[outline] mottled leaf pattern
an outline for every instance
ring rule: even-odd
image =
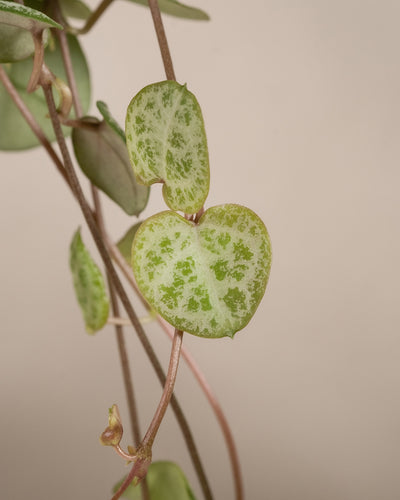
[[[72,274],[74,287],[77,299],[83,314],[87,332],[93,334],[104,326],[107,321],[109,312],[109,302],[103,277],[98,267],[83,244],[79,229],[75,234],[70,246],[70,267]]]
[[[178,465],[172,462],[164,461],[159,461],[151,463],[146,477],[149,489],[151,500],[196,500],[196,499],[184,474]],[[136,486],[130,485],[121,496],[130,500],[142,500],[141,489],[141,484]],[[114,492],[117,491],[122,482],[121,480],[114,488]]]
[[[140,227],[135,237],[132,252],[132,264],[139,288],[147,300],[161,316],[178,329],[203,337],[215,337],[232,336],[246,325],[253,315],[265,291],[271,264],[271,249],[268,233],[263,223],[255,213],[243,206],[228,204],[208,209],[200,219],[197,226],[174,212],[163,212],[147,219]]]
[[[0,0],[0,23],[3,23],[31,31],[35,31],[50,27],[62,29],[62,26],[43,13],[39,11],[15,2]]]
[[[91,181],[95,185],[105,193],[114,201],[129,215],[138,215],[146,206],[149,195],[149,188],[137,183],[132,171],[125,142],[121,138],[106,122],[100,122],[95,118],[87,117],[81,121],[87,124],[89,128],[73,128],[72,139],[76,158],[82,170]]]
[[[145,87],[134,97],[128,107],[126,121],[126,135],[129,154],[134,171],[139,181],[146,185],[150,185],[156,182],[164,182],[163,195],[168,206],[174,210],[179,210],[189,214],[195,213],[201,209],[208,194],[209,186],[209,168],[207,144],[202,114],[196,99],[184,86],[172,81],[165,81]]]

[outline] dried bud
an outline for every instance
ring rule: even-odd
[[[101,443],[106,446],[118,446],[122,438],[123,432],[123,428],[117,405],[114,404],[109,410],[109,423],[107,428],[105,429],[100,438]]]

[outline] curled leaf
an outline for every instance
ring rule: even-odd
[[[126,134],[128,151],[134,172],[140,182],[148,186],[159,181],[163,183],[163,196],[168,206],[174,210],[180,210],[189,214],[196,213],[201,209],[208,194],[209,186],[209,166],[207,142],[201,110],[195,97],[185,86],[172,81],[166,81],[146,86],[133,98],[128,107],[126,119]]]
[[[123,428],[122,424],[121,419],[117,405],[114,404],[109,410],[108,425],[107,427],[101,435],[100,440],[101,443],[106,446],[118,446],[122,438],[123,432]]]
[[[152,463],[149,468],[146,476],[151,500],[196,500],[192,490],[181,468],[175,463],[167,461],[158,461]],[[142,500],[140,483],[138,486],[130,485],[121,496],[129,500]],[[118,489],[123,481],[121,481],[112,489],[115,493]]]
[[[89,127],[77,127],[73,129],[72,138],[75,155],[82,170],[91,181],[95,185],[105,193],[114,201],[129,215],[138,215],[146,206],[149,194],[149,188],[138,184],[132,172],[125,143],[117,133],[105,122],[101,122],[94,118],[88,117],[80,121]]]
[[[139,287],[143,295],[158,313],[176,328],[201,337],[214,338],[233,335],[247,324],[255,312],[265,291],[269,275],[271,262],[271,248],[268,233],[261,219],[252,211],[242,206],[227,204],[208,209],[196,225],[174,212],[163,212],[151,217],[143,222],[136,234],[132,249],[132,267]]]
[[[104,280],[101,272],[84,245],[78,228],[74,236],[70,246],[70,267],[72,274],[74,287],[77,299],[83,314],[87,332],[93,334],[104,326],[107,322],[109,311],[109,301]]]

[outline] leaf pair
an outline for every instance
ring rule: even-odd
[[[183,218],[176,211],[193,214],[201,210],[208,194],[209,182],[208,152],[203,120],[197,100],[186,88],[171,80],[147,86],[133,98],[128,108],[126,122],[127,146],[134,171],[140,182],[149,185],[155,182],[162,182],[164,199],[172,211],[157,214],[143,223],[137,232],[132,246],[132,266],[141,292],[154,309],[176,328],[203,337],[214,338],[232,336],[249,322],[264,294],[269,275],[271,262],[271,248],[268,233],[262,221],[250,210],[242,206],[229,204],[208,209],[197,222]]]

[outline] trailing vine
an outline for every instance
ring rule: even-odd
[[[88,252],[78,230],[73,237],[70,249],[70,264],[74,287],[88,334],[94,334],[110,322],[114,325],[128,404],[134,445],[122,449],[123,423],[116,404],[110,407],[107,427],[99,439],[103,445],[111,446],[124,460],[133,463],[130,473],[115,486],[113,500],[121,497],[160,500],[194,500],[194,495],[180,468],[168,462],[152,462],[152,448],[167,408],[171,404],[184,437],[205,498],[211,500],[213,495],[188,422],[173,392],[181,353],[193,371],[215,412],[226,440],[232,465],[237,500],[245,498],[237,451],[227,421],[210,387],[188,351],[183,346],[184,332],[205,338],[234,337],[252,318],[265,292],[271,265],[271,247],[268,233],[261,219],[248,208],[230,203],[205,209],[210,184],[210,171],[205,127],[199,103],[186,86],[177,83],[160,11],[180,17],[202,20],[208,19],[207,13],[172,0],[148,0],[167,80],[151,84],[136,93],[128,106],[124,131],[120,127],[103,101],[96,102],[101,117],[87,116],[91,93],[87,63],[78,38],[93,28],[113,1],[103,0],[93,12],[83,3],[64,0],[25,4],[0,0],[0,73],[0,112],[5,133],[0,134],[0,150],[17,150],[42,145],[78,203],[103,262],[106,277]],[[127,323],[134,328],[163,388],[161,399],[144,436],[139,426],[132,376],[126,351],[123,327]],[[167,210],[135,223],[117,245],[109,238],[103,217],[99,189],[131,216],[139,216],[148,203],[150,185],[161,181]],[[173,339],[168,370],[165,374],[115,267],[119,268],[150,312]],[[84,195],[66,139],[70,133],[76,162],[91,183],[92,208]],[[128,316],[127,322],[121,318],[119,300]],[[74,18],[84,19],[83,27],[76,28]],[[57,141],[61,156],[53,149],[52,141]],[[131,0],[139,4],[148,4],[143,0]]]

